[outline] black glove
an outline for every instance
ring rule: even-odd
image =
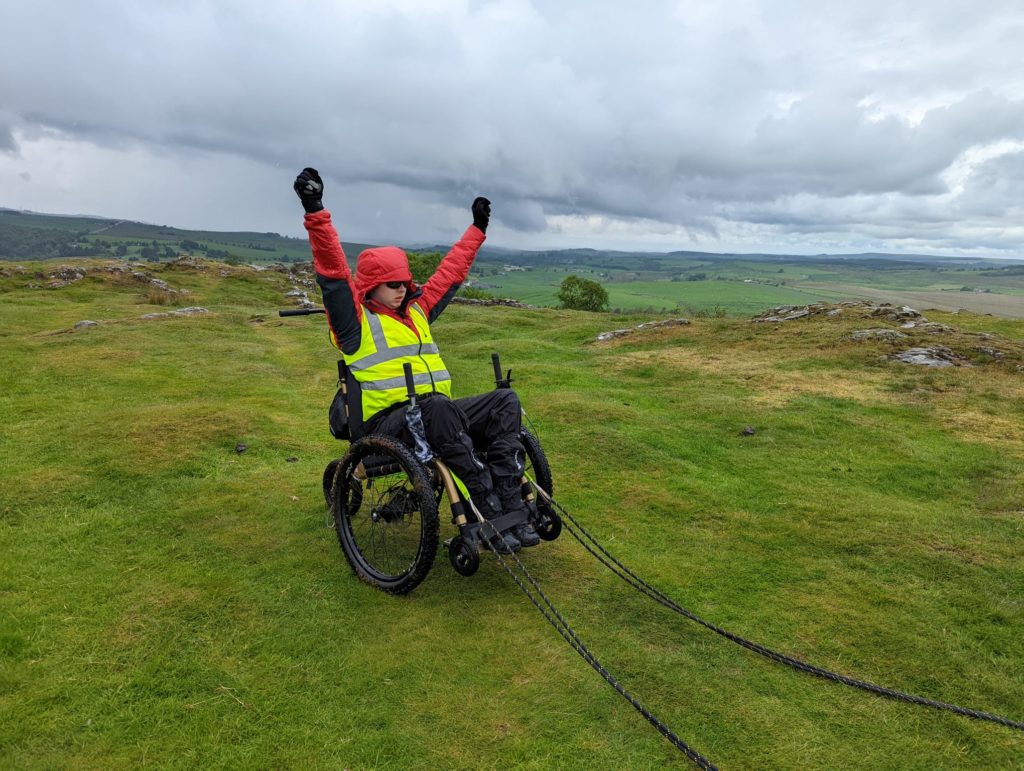
[[[296,178],[293,187],[307,213],[312,213],[320,211],[324,208],[322,201],[322,196],[324,187],[323,182],[317,170],[307,166]]]
[[[473,202],[471,208],[474,220],[473,224],[483,232],[485,232],[489,223],[491,202],[487,198],[481,197],[477,197]]]

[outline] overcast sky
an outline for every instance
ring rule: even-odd
[[[810,253],[875,250],[1024,257],[1024,4],[1017,0],[842,0],[679,0],[493,0],[149,1],[5,0],[0,29],[0,206],[51,212],[96,214],[185,227],[304,233],[291,180],[304,165],[316,166],[327,180],[326,202],[345,240],[404,244],[450,242],[470,221],[468,205],[478,193],[493,199],[494,219],[488,243],[514,248],[567,247]]]

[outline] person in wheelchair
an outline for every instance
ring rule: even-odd
[[[520,439],[521,407],[515,392],[507,388],[472,397],[453,399],[451,379],[429,328],[447,306],[467,276],[483,242],[490,217],[490,201],[478,196],[471,205],[473,221],[424,286],[413,281],[405,251],[395,246],[374,247],[358,254],[356,272],[352,277],[337,231],[322,201],[324,184],[316,169],[306,167],[297,177],[293,185],[306,213],[304,219],[333,342],[341,351],[347,366],[360,385],[363,433],[385,434],[413,444],[402,409],[409,401],[402,365],[411,364],[427,441],[435,453],[461,478],[478,510],[488,520],[525,508],[521,488],[525,450]],[[540,538],[526,522],[490,538],[489,547],[505,554],[539,543]],[[480,461],[476,450],[486,453],[487,464]]]

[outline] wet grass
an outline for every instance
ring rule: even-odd
[[[490,558],[472,580],[457,577],[442,553],[426,582],[407,598],[389,598],[353,578],[324,519],[319,473],[343,448],[325,430],[335,370],[321,317],[283,321],[269,314],[288,286],[277,278],[239,269],[227,276],[162,271],[158,274],[212,314],[142,321],[137,316],[167,309],[144,303],[139,287],[89,279],[59,290],[27,289],[31,275],[0,279],[0,717],[0,763],[7,768],[178,766],[402,768],[656,768],[687,763],[557,637]],[[623,560],[692,610],[745,636],[827,667],[927,696],[1024,719],[1024,511],[1021,358],[1024,322],[929,313],[960,331],[932,340],[968,353],[979,331],[1005,358],[949,370],[924,370],[888,361],[891,345],[847,340],[859,319],[804,320],[774,327],[721,318],[596,344],[595,333],[639,322],[636,317],[452,306],[435,329],[460,395],[490,387],[490,351],[500,350],[552,462],[559,499]],[[566,537],[527,553],[529,567],[604,663],[683,738],[725,768],[1015,768],[1024,756],[1024,736],[1003,728],[879,699],[780,668],[668,613],[625,588]],[[64,333],[83,317],[106,323]]]

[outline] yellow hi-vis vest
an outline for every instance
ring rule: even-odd
[[[345,362],[360,385],[362,397],[362,417],[364,422],[383,409],[407,400],[408,393],[403,366],[406,362],[411,364],[417,394],[439,392],[451,398],[451,378],[433,340],[426,314],[414,300],[406,309],[419,335],[406,325],[386,314],[377,314],[363,307],[360,346],[354,354],[345,356]]]

